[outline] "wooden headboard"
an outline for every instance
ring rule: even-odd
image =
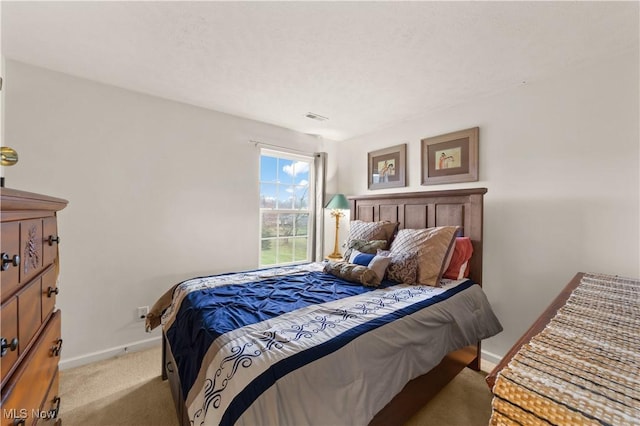
[[[486,187],[467,189],[420,192],[412,192],[372,195],[354,196],[348,197],[351,207],[351,220],[374,221],[386,221],[399,222],[399,229],[419,229],[440,226],[462,226],[462,235],[470,237],[474,250],[471,261],[469,278],[481,285],[482,281],[483,221],[483,196],[487,191]]]

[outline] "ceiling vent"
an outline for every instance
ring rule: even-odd
[[[306,117],[315,120],[320,121],[324,121],[328,120],[328,118],[315,113],[309,112],[304,116]]]

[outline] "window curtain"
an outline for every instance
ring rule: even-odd
[[[324,216],[325,194],[326,172],[326,165],[327,153],[320,152],[318,153],[314,153],[315,189],[315,205],[314,224],[313,224],[315,231],[313,250],[314,250],[310,257],[316,261],[323,261],[324,245]]]

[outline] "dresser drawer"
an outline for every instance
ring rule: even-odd
[[[48,392],[43,404],[41,412],[36,422],[38,426],[53,425],[57,424],[61,401],[59,395],[59,372],[56,371]]]
[[[6,343],[9,347],[0,361],[1,381],[3,385],[17,360],[23,357],[25,353],[34,342],[37,334],[41,329],[43,323],[47,321],[55,306],[55,291],[48,291],[49,286],[55,286],[56,274],[54,266],[50,265],[42,274],[33,279],[30,283],[23,287],[10,299],[2,304],[0,329],[2,333],[0,337],[4,338]]]
[[[0,335],[4,340],[5,343],[12,346],[5,349],[4,355],[0,359],[0,368],[1,376],[0,383],[4,384],[5,380],[18,358],[18,318],[17,299],[13,298],[7,303],[3,305],[0,314]]]
[[[1,224],[0,245],[0,251],[4,259],[2,269],[0,273],[0,296],[3,301],[14,293],[17,288],[19,283],[20,261],[20,222],[6,222]]]
[[[60,241],[57,230],[57,224],[56,217],[47,217],[43,219],[43,265],[45,266],[54,262],[57,257],[58,251],[58,245]]]
[[[25,283],[39,272],[43,266],[43,224],[42,219],[36,219],[32,220],[26,220],[21,222],[20,237],[21,268],[20,275],[20,282]]]
[[[58,293],[56,268],[52,266],[43,274],[41,281],[41,320],[44,322],[51,312],[55,309],[56,297]]]
[[[19,354],[22,354],[36,334],[42,323],[41,312],[41,278],[37,278],[17,294],[18,304],[18,332],[20,344],[19,345]]]
[[[62,341],[60,337],[61,333],[61,315],[59,311],[54,313],[37,342],[32,348],[24,361],[12,376],[8,384],[2,388],[2,415],[0,421],[0,426],[14,426],[16,418],[25,418],[25,425],[33,425],[41,413],[52,382],[58,370],[57,369]]]
[[[4,259],[1,274],[1,291],[0,295],[3,301],[12,295],[22,285],[28,282],[46,267],[56,262],[58,254],[58,244],[60,239],[57,233],[57,227],[56,216],[44,218],[2,223],[1,252]]]

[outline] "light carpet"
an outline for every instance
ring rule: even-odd
[[[62,371],[60,382],[61,410],[60,415],[65,426],[172,426],[178,423],[168,383],[160,378],[161,347],[138,352],[130,353],[111,359],[67,370]],[[487,426],[491,413],[491,393],[484,381],[485,374],[465,369],[446,387],[408,422],[406,426],[421,426],[425,425],[442,426]]]

